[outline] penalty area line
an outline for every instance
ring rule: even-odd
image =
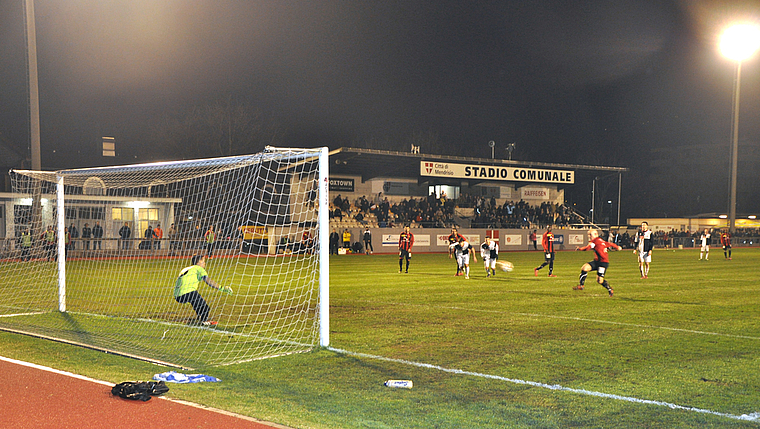
[[[443,367],[436,365],[355,352],[331,347],[327,347],[327,350],[346,355],[395,363],[436,370],[448,373],[504,381],[516,384],[572,393],[641,404],[660,406],[676,410],[681,410],[718,416],[736,420],[756,422],[760,421],[760,412],[739,415],[721,412],[660,401],[651,400],[574,388],[531,381],[510,378],[488,374]]]

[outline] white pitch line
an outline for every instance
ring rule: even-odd
[[[487,313],[506,314],[511,314],[520,316],[542,318],[548,318],[589,322],[604,324],[661,330],[665,330],[695,334],[715,336],[730,338],[760,340],[760,337],[754,336],[738,335],[678,328],[649,325],[622,322],[584,318],[572,316],[564,316],[544,314],[532,313],[506,312],[498,310],[475,309],[453,306],[440,306],[420,304],[398,303],[389,303],[389,305],[400,306],[426,306],[435,308]]]
[[[27,312],[29,313],[24,313],[10,314],[0,315],[0,317],[14,317],[23,316],[34,315],[45,314],[45,312]]]
[[[755,422],[760,420],[760,412],[755,412],[748,414],[737,415],[681,405],[660,401],[643,399],[632,397],[606,393],[566,387],[559,385],[551,385],[537,382],[510,378],[494,375],[448,368],[435,365],[360,353],[329,347],[326,348],[334,352],[358,357],[402,364],[423,368],[431,369],[454,374],[472,376],[509,382],[511,383],[579,394],[642,404],[661,406],[672,409],[688,411],[718,416],[738,420]]]

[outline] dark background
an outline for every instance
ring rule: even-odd
[[[408,151],[413,143],[425,153],[490,157],[489,140],[496,141],[496,157],[507,158],[506,145],[514,142],[516,160],[621,166],[632,170],[623,177],[622,216],[676,216],[726,211],[734,63],[722,57],[717,46],[721,30],[736,20],[760,21],[759,2],[624,1],[364,1],[360,0],[278,1],[201,0],[197,1],[35,0],[39,70],[42,167],[46,170],[257,152],[267,145],[298,147],[355,147]],[[30,157],[23,0],[0,0],[0,144],[23,158]],[[760,159],[760,55],[743,63],[738,213],[760,212],[756,167]],[[101,157],[101,136],[116,137],[117,158]],[[616,179],[602,188],[604,199],[617,195]],[[584,193],[591,183],[580,183],[574,194]],[[17,166],[6,152],[6,166]]]

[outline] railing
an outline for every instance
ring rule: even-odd
[[[115,238],[85,239],[73,239],[66,249],[67,257],[74,258],[153,256],[190,256],[197,253],[204,253],[208,251],[204,238],[182,239],[170,239],[166,238],[149,240],[143,239],[119,239]],[[54,246],[46,246],[45,240],[34,240],[31,247],[23,250],[20,240],[15,238],[0,239],[0,259],[39,258],[47,258],[58,249]],[[265,253],[269,251],[267,240],[244,241],[240,239],[219,239],[213,245],[212,251],[214,255],[222,255],[244,253]]]
[[[655,237],[653,241],[654,247],[675,248],[701,248],[701,240],[697,237],[673,237],[666,240],[662,237]],[[760,237],[756,236],[751,237],[732,237],[731,242],[732,247],[752,247],[760,245]],[[719,237],[711,237],[710,244],[711,247],[722,247]]]

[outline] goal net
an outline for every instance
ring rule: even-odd
[[[327,149],[282,149],[269,147],[262,153],[244,156],[48,172],[13,170],[11,176],[13,191],[4,203],[12,208],[13,223],[1,258],[5,284],[0,289],[0,328],[186,368],[228,364],[310,350],[328,344]],[[175,286],[182,270],[192,265],[193,255],[203,255],[208,282],[197,282],[197,294],[191,292],[195,281],[185,281],[182,290]],[[191,272],[194,279],[202,276],[196,266]]]

